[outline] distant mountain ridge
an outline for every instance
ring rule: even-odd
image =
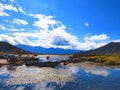
[[[0,52],[3,53],[15,54],[19,54],[20,50],[23,50],[25,54],[26,53],[30,53],[28,52],[27,52],[24,50],[13,45],[7,42],[0,41]]]
[[[30,53],[45,54],[72,54],[76,53],[82,55],[120,55],[120,42],[112,42],[99,48],[93,49],[95,50],[83,51],[85,52],[78,50],[71,50],[69,49],[65,50],[67,49],[53,48],[45,48],[38,46],[32,47],[34,46],[24,45],[15,45],[15,46],[11,44],[6,42],[0,41],[0,52],[9,53],[18,54],[20,50],[23,50],[25,54],[26,53]]]
[[[38,46],[32,46],[20,44],[18,45],[16,45],[16,46],[25,50],[28,51],[35,53],[42,54],[71,54],[76,53],[81,51],[79,50],[73,50],[67,49],[53,48],[45,48]]]
[[[99,48],[97,48],[93,50],[88,51],[83,53],[79,53],[79,54],[84,55],[120,55],[120,42],[112,42]]]

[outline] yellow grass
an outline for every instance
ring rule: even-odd
[[[120,65],[120,55],[97,55],[99,56],[95,55],[96,56],[92,55],[90,56],[79,56],[75,57],[78,58],[83,61],[89,61],[101,63],[109,65]]]

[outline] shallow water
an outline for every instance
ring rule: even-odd
[[[49,60],[52,61],[67,60],[70,59],[70,55],[39,55],[38,58],[39,56],[39,61],[44,62],[48,61],[47,60],[46,57],[49,56],[50,56]]]
[[[120,69],[118,68],[114,68],[102,66],[94,65],[86,63],[80,63],[80,65],[72,64],[70,64],[66,66],[59,66],[54,68],[42,67],[44,68],[36,67],[27,67],[24,65],[16,67],[10,66],[4,66],[0,67],[0,90],[120,90]]]

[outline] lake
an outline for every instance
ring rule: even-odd
[[[38,55],[40,63],[41,62],[46,62],[47,61],[46,57],[49,56],[51,57],[48,59],[52,62],[53,61],[66,60],[70,59],[70,55]]]
[[[0,90],[120,90],[120,68],[114,68],[106,66],[103,66],[96,64],[85,62],[80,62],[82,63],[73,64],[69,64],[65,66],[58,66],[54,68],[46,67],[41,67],[43,68],[37,67],[26,67],[25,65],[19,66],[13,66],[5,65],[0,67]],[[60,57],[63,57],[61,56],[54,56],[50,58],[54,60],[59,60]],[[68,56],[65,57],[62,59],[67,60],[68,58]],[[41,56],[42,60],[45,59],[45,56]]]

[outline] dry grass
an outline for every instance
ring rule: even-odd
[[[92,55],[90,56],[79,56],[75,57],[78,58],[83,61],[88,61],[102,63],[108,65],[120,65],[120,55],[97,55],[99,56],[95,55],[96,56]]]

